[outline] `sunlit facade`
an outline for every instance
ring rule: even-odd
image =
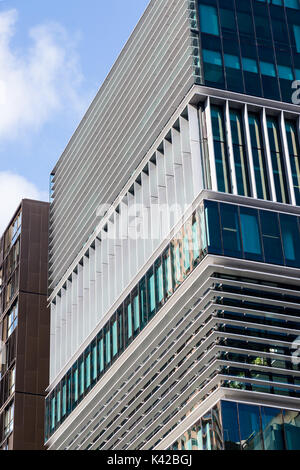
[[[111,85],[116,81],[123,67],[130,69],[132,57],[142,52],[134,47],[143,38],[144,48],[156,30],[168,33],[169,55],[161,51],[156,58],[171,66],[169,81],[175,72],[181,77],[176,86],[176,99],[171,106],[167,97],[173,95],[175,84],[151,80],[157,96],[167,96],[159,109],[150,108],[138,124],[134,124],[135,116],[152,95],[152,88],[143,94],[132,89],[126,129],[114,143],[116,153],[126,141],[134,144],[138,132],[141,146],[127,162],[135,165],[122,187],[113,157],[98,150],[99,170],[88,180],[88,174],[94,167],[96,154],[91,149],[108,136],[102,134],[102,114],[91,117],[105,100],[108,85],[104,85],[53,172],[51,180],[50,267],[51,339],[50,380],[46,402],[46,446],[50,449],[177,449],[300,449],[300,367],[298,358],[300,305],[300,183],[299,148],[300,112],[294,93],[300,67],[300,7],[298,1],[275,2],[220,0],[184,1],[152,0],[109,76]],[[104,170],[117,181],[103,200],[105,181],[99,185]],[[74,180],[71,169],[79,157],[84,144],[86,148],[85,159]],[[87,215],[93,206],[90,229],[75,250]],[[65,210],[75,194],[83,196],[65,216],[65,226],[58,230]],[[118,125],[118,114],[112,114],[111,138]],[[143,65],[149,68],[154,55],[145,55]],[[154,135],[142,154],[140,150],[150,135]],[[120,166],[127,159],[125,150],[119,157]],[[173,10],[166,29],[162,24]],[[69,224],[74,230],[66,241]],[[279,31],[290,31],[282,40]],[[102,104],[103,116],[109,110]],[[73,183],[78,192],[68,189]]]

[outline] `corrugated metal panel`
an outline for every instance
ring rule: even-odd
[[[61,157],[55,168],[54,199],[51,209],[51,234],[50,257],[51,287],[55,286],[94,229],[97,206],[102,203],[112,203],[159,133],[194,83],[191,37],[188,0],[152,0],[122,52]]]

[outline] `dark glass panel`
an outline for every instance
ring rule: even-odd
[[[286,447],[287,450],[300,450],[300,411],[284,410],[284,427]]]
[[[254,35],[254,29],[252,15],[248,13],[241,12],[237,12],[238,27],[241,35],[245,35],[253,37]]]
[[[250,405],[242,404],[238,404],[240,429],[242,448],[244,450],[262,450],[263,448],[261,431],[260,414],[259,407]]]
[[[284,450],[283,418],[281,409],[272,408],[268,407],[261,407],[262,426],[264,443],[264,450]]]
[[[222,58],[220,52],[207,49],[204,48],[202,51],[204,70],[205,83],[209,86],[215,86],[217,85],[221,87],[225,87],[225,82],[224,78]]]
[[[137,286],[133,291],[131,295],[132,300],[133,312],[133,328],[135,336],[138,332],[140,327],[140,309],[139,294]]]
[[[133,338],[133,312],[130,295],[128,296],[124,303],[125,319],[125,341],[128,345]],[[153,276],[153,283],[154,281],[154,274]]]
[[[207,237],[208,253],[217,254],[223,254],[221,239],[220,221],[219,214],[219,210],[218,203],[210,201],[205,201],[205,215],[207,231]]]
[[[260,213],[261,226],[262,232],[264,253],[265,255],[265,262],[270,263],[276,264],[283,265],[283,256],[278,217],[277,213],[266,211],[259,211]]]
[[[146,325],[148,321],[147,313],[148,309],[147,304],[146,282],[145,276],[140,282],[139,284],[140,298],[141,318],[141,329],[143,329]]]
[[[250,188],[248,166],[246,155],[245,143],[242,116],[240,111],[231,109],[230,112],[230,118],[232,139],[234,156],[235,168],[238,194],[245,196],[250,196]]]
[[[241,246],[240,231],[239,224],[238,207],[233,205],[225,204],[220,204],[221,223],[224,252],[224,255],[229,256],[242,257]]]
[[[287,189],[285,167],[284,160],[282,152],[282,148],[281,139],[278,122],[277,118],[267,117],[267,122],[269,141],[271,153],[274,180],[277,198],[278,202],[288,203]]]
[[[267,176],[266,161],[263,143],[261,129],[260,117],[258,115],[249,113],[249,123],[251,142],[256,184],[257,194],[258,198],[263,199],[269,199],[269,188]]]
[[[298,135],[296,124],[294,121],[286,120],[286,130],[288,145],[292,174],[296,203],[298,205],[300,205],[300,155]]]
[[[226,401],[222,401],[221,404],[222,415],[223,427],[223,434],[225,450],[241,450],[240,443],[240,439],[238,419],[237,404],[238,403]]]
[[[285,261],[288,266],[300,267],[300,256],[299,231],[298,218],[294,216],[280,214],[280,219],[282,238],[283,247],[284,251]]]
[[[155,289],[155,279],[153,269],[152,267],[147,273],[146,280],[147,278],[147,292],[148,300],[147,298],[148,314],[148,322],[155,315],[156,311]]]
[[[260,233],[258,212],[257,210],[243,207],[240,207],[240,218],[242,239],[243,249],[245,258],[250,260],[263,261],[263,258]]]
[[[211,111],[212,127],[213,129],[214,143],[215,161],[217,177],[218,190],[222,192],[231,192],[231,185],[229,167],[227,147],[225,132],[223,109],[220,107],[212,106]]]
[[[236,31],[236,24],[234,10],[224,9],[226,8],[220,8],[220,19],[222,31],[228,31],[233,32],[231,31]]]

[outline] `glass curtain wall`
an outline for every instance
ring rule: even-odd
[[[298,0],[275,1],[253,0],[244,1],[230,0],[199,0],[199,9],[202,52],[204,71],[204,81],[206,85],[276,100],[291,102],[293,92],[292,85],[293,81],[300,78],[300,12]]]
[[[300,450],[300,412],[296,411],[270,407],[244,404],[233,401],[227,401],[223,400],[211,410],[180,437],[169,449],[182,451],[187,450]],[[203,438],[203,434],[210,437],[209,444]],[[223,435],[220,441],[217,438],[220,429]],[[212,423],[211,416],[214,415],[216,419]],[[204,425],[208,425],[207,429]]]

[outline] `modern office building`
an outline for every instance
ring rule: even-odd
[[[300,371],[298,354],[300,317],[300,115],[298,85],[300,77],[300,5],[298,0],[152,0],[57,164],[52,173],[50,221],[50,271],[51,337],[50,382],[46,404],[46,443],[47,449],[300,449]]]
[[[47,304],[48,229],[49,219],[49,204],[47,203],[24,199],[21,203],[0,240],[0,450],[42,450],[44,442],[44,411],[45,391],[48,382],[49,366],[49,351],[50,313]]]

